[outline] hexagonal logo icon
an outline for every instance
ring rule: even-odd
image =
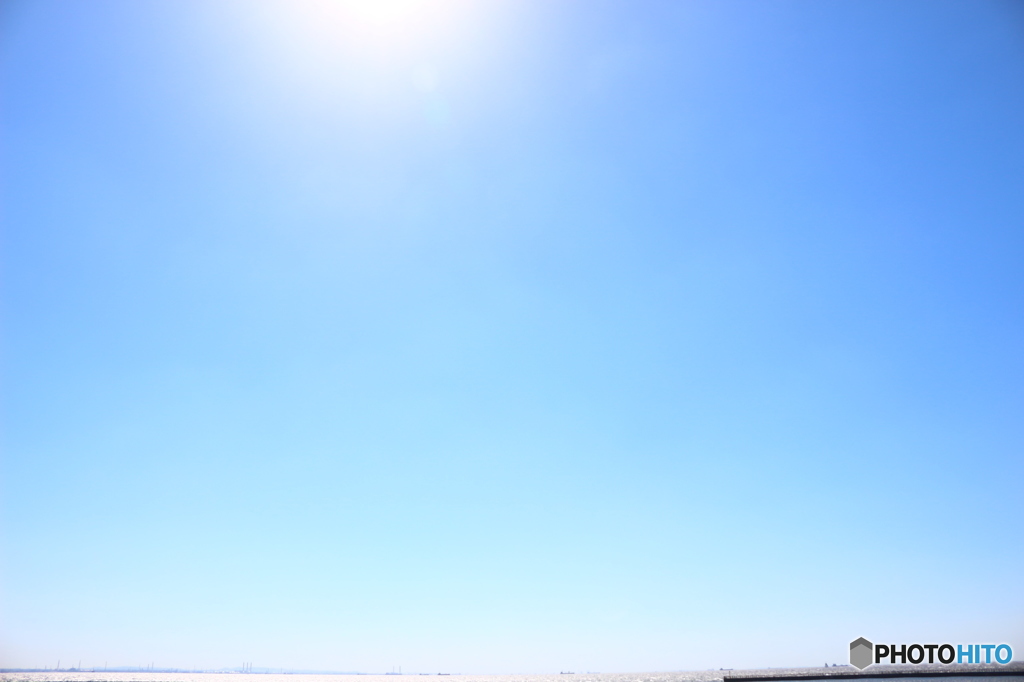
[[[850,647],[850,664],[857,668],[862,670],[873,663],[873,643],[862,637],[851,642]]]

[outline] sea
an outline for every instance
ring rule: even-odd
[[[497,675],[452,674],[448,675],[406,674],[401,675],[365,674],[242,673],[128,672],[51,671],[47,672],[0,672],[0,681],[5,682],[443,682],[721,682],[728,671],[670,672],[659,673],[596,673]]]
[[[744,682],[744,678],[755,678],[760,682],[769,677],[790,678],[799,676],[820,682],[824,676],[832,678],[854,677],[860,672],[850,666],[825,668],[776,668],[757,670],[718,670],[675,672],[538,674],[528,675],[483,675],[461,674],[442,675],[410,674],[399,675],[357,674],[255,673],[221,672],[106,672],[92,671],[0,672],[0,682],[441,682],[440,677],[446,682]],[[909,678],[940,682],[1024,682],[1024,663],[1013,662],[1007,666],[959,666],[955,671],[945,666],[875,666],[864,672],[873,674],[869,682],[908,682]],[[942,675],[936,680],[935,673]]]

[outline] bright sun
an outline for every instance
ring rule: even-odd
[[[381,27],[409,21],[416,15],[424,11],[430,3],[423,0],[339,0],[340,7],[358,22],[368,25]]]
[[[286,84],[290,97],[303,97],[305,92],[316,98],[333,97],[343,81],[368,93],[398,74],[412,87],[422,92],[432,92],[437,88],[438,79],[435,61],[458,52],[474,34],[472,28],[479,21],[480,9],[469,0],[245,0],[234,5],[239,25],[244,25],[252,48],[251,61],[264,81],[271,79]],[[301,98],[290,101],[297,105]]]
[[[301,0],[290,5],[293,11],[305,14],[305,19],[318,25],[315,30],[328,30],[345,35],[346,39],[361,42],[382,42],[417,40],[442,30],[451,24],[456,15],[458,6],[464,4],[458,0]]]

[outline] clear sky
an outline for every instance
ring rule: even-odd
[[[211,0],[56,2],[5,2],[0,13],[2,112],[2,457],[0,461],[0,666],[68,665],[259,666],[371,671],[529,672],[666,670],[845,663],[849,642],[1008,642],[1024,658],[1024,4],[1005,2],[662,2],[566,0],[340,2]]]

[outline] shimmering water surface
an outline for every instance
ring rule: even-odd
[[[423,675],[409,674],[399,676],[362,674],[287,674],[120,672],[22,672],[0,673],[0,682],[421,682],[440,681],[437,675]],[[760,670],[720,670],[650,673],[589,673],[538,675],[472,675],[454,674],[444,677],[445,682],[721,682],[724,676],[770,675],[775,676],[797,675],[818,676],[825,674],[838,676],[856,672],[853,668],[845,666],[840,668],[779,668]],[[907,682],[907,673],[943,672],[942,682],[1024,682],[1024,663],[1015,662],[1001,668],[1003,673],[1020,673],[1009,676],[989,677],[971,675],[969,670],[954,671],[938,666],[914,666],[914,670],[900,667],[893,677],[875,678],[870,682]],[[868,672],[882,672],[881,666]],[[997,666],[977,666],[994,670]],[[919,678],[933,681],[937,678]]]
[[[407,674],[403,675],[343,674],[285,674],[118,672],[53,672],[1,673],[0,678],[4,682],[439,682],[443,680],[447,682],[718,682],[728,671],[673,672],[667,673],[580,673],[569,675],[475,675],[453,674],[449,676]]]

